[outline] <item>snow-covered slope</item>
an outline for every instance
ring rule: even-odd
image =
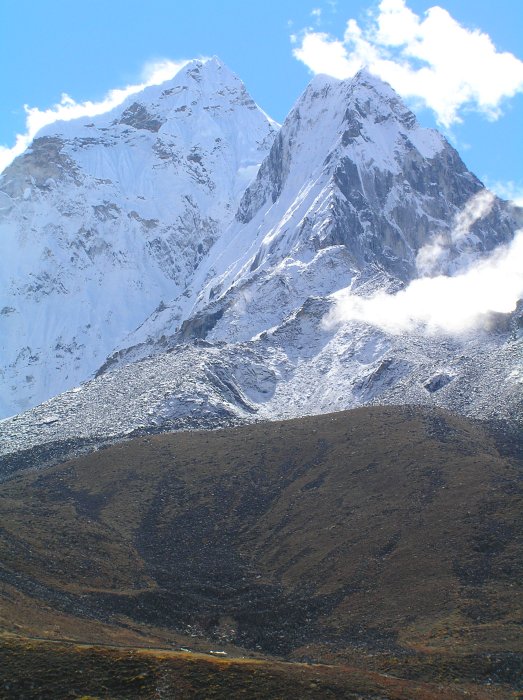
[[[145,89],[111,112],[95,118],[56,123],[41,131],[29,150],[5,170],[0,180],[0,294],[0,378],[3,388],[0,403],[0,416],[16,413],[87,379],[103,362],[108,353],[162,303],[184,293],[207,252],[233,218],[241,196],[273,142],[276,127],[249,97],[242,82],[217,59],[190,62],[169,82]]]

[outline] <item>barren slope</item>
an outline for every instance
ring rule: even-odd
[[[521,534],[517,438],[446,413],[402,407],[377,407],[323,416],[216,431],[156,435],[123,443],[56,467],[21,475],[0,486],[1,529],[2,628],[18,634],[102,642],[137,643],[140,637],[161,645],[168,641],[201,649],[224,648],[237,655],[241,649],[292,659],[355,664],[428,680],[453,677],[468,682],[514,683],[519,671],[521,603]]]

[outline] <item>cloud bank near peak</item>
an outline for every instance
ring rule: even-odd
[[[443,275],[419,278],[410,283],[405,289],[395,294],[381,292],[370,298],[363,298],[344,290],[335,295],[336,304],[325,320],[327,328],[350,321],[363,321],[394,334],[417,331],[430,335],[447,334],[462,334],[480,325],[487,315],[493,313],[508,313],[514,311],[518,300],[523,298],[523,271],[520,266],[523,255],[523,230],[519,230],[512,243],[498,249],[491,255],[460,274],[451,277]]]
[[[185,60],[176,62],[166,59],[146,64],[142,72],[142,82],[125,87],[110,90],[101,101],[95,102],[91,101],[77,102],[66,94],[62,94],[60,102],[47,109],[42,110],[37,107],[24,106],[26,114],[26,131],[16,136],[15,145],[11,147],[0,146],[0,173],[18,156],[24,152],[38,132],[44,127],[57,121],[67,121],[83,117],[93,117],[107,112],[121,104],[128,96],[137,93],[150,86],[160,84],[174,77],[179,70],[189,62]]]
[[[378,327],[389,333],[421,332],[430,335],[449,334],[453,335],[465,333],[482,325],[489,314],[513,312],[523,295],[523,229],[519,230],[511,242],[497,248],[487,256],[471,262],[466,254],[462,257],[461,264],[454,275],[446,274],[449,251],[468,237],[475,222],[488,215],[494,203],[494,197],[488,190],[482,190],[469,200],[456,216],[452,230],[445,236],[439,235],[419,251],[416,262],[419,274],[406,288],[394,294],[381,291],[367,298],[351,293],[350,288],[341,290],[334,295],[335,304],[323,322],[328,328],[351,321],[362,321]]]
[[[292,54],[315,74],[323,73],[342,79],[352,77],[363,65],[390,84],[402,97],[414,99],[434,111],[439,124],[447,128],[462,121],[463,110],[475,110],[493,121],[500,116],[504,101],[523,91],[523,62],[509,52],[498,52],[489,35],[476,29],[469,29],[459,24],[443,7],[433,6],[421,18],[408,7],[405,0],[381,0],[378,9],[363,27],[354,19],[349,19],[342,40],[311,28],[290,38],[296,44]]]

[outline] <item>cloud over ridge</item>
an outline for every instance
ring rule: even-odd
[[[519,230],[511,242],[498,247],[487,256],[471,262],[462,261],[461,268],[451,276],[444,273],[443,261],[448,250],[463,241],[469,234],[474,223],[489,214],[495,198],[488,190],[483,190],[470,198],[456,217],[453,229],[445,238],[438,236],[419,251],[417,258],[419,277],[395,294],[381,291],[367,298],[352,294],[349,287],[333,295],[336,303],[324,320],[327,328],[350,321],[363,321],[394,334],[416,331],[430,335],[441,334],[461,334],[480,326],[490,313],[512,313],[523,294],[523,229]]]
[[[11,162],[27,148],[40,129],[52,123],[63,120],[67,121],[86,116],[92,117],[107,112],[121,104],[128,96],[137,93],[150,86],[160,84],[174,77],[181,68],[187,64],[186,60],[175,62],[166,59],[147,64],[142,71],[142,82],[125,87],[110,90],[102,100],[98,102],[89,101],[77,102],[66,94],[62,94],[60,102],[49,108],[44,110],[34,107],[24,106],[26,114],[26,132],[17,135],[14,147],[0,146],[0,173],[4,170]]]

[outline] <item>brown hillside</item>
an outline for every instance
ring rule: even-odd
[[[515,685],[519,670],[521,604],[521,501],[517,492],[521,469],[506,440],[503,445],[483,426],[446,413],[403,407],[374,407],[329,415],[218,431],[167,434],[133,440],[44,471],[25,474],[0,485],[0,624],[5,631],[25,636],[140,645],[186,644],[197,650],[224,649],[228,652],[357,665],[426,681],[454,681]]]

